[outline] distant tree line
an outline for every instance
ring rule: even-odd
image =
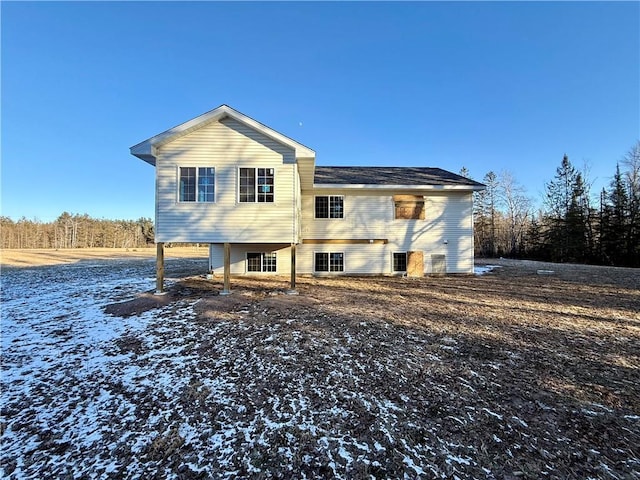
[[[609,185],[596,193],[592,192],[587,172],[577,170],[571,163],[567,155],[563,157],[554,177],[545,186],[542,208],[534,211],[533,202],[524,189],[508,171],[498,175],[490,171],[482,178],[487,190],[476,193],[474,205],[475,245],[476,255],[484,257],[503,256],[560,262],[590,263],[621,266],[640,267],[640,140],[618,163]],[[464,168],[460,173],[467,177],[469,172]]]
[[[86,214],[71,214],[64,211],[54,222],[45,222],[23,218],[15,221],[7,217],[0,217],[0,247],[7,249],[40,248],[86,248],[96,247],[119,248],[134,248],[147,246],[154,243],[154,225],[152,220],[148,218],[140,218],[136,220],[119,220],[97,219],[91,217]]]

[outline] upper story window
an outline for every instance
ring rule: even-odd
[[[180,202],[215,202],[215,168],[211,167],[179,167],[179,193],[178,197]]]
[[[315,218],[344,218],[344,201],[343,196],[315,196]]]
[[[239,202],[245,203],[249,202],[270,203],[274,202],[274,168],[239,168]]]
[[[425,204],[423,196],[405,195],[394,195],[393,199],[395,208],[394,217],[396,219],[421,220],[425,220]]]

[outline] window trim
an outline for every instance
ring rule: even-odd
[[[346,272],[346,256],[344,251],[329,251],[331,252],[323,251],[313,251],[313,270],[314,274],[326,274],[324,275],[333,274],[340,274]],[[342,270],[331,270],[331,254],[338,254],[342,255]],[[327,270],[317,270],[317,254],[327,255]]]
[[[391,269],[392,273],[399,274],[405,274],[407,273],[408,261],[408,252],[406,251],[398,251],[396,252],[392,252],[391,257]],[[405,270],[396,270],[395,267],[395,255],[399,255],[400,254],[404,254],[405,258]]]
[[[345,195],[314,195],[313,210],[314,208],[314,220],[345,220]],[[342,198],[342,217],[331,217],[331,197],[338,197]],[[326,196],[327,200],[327,205],[328,211],[327,209],[328,217],[318,217],[316,207],[317,198]]]
[[[249,274],[272,274],[277,273],[277,252],[261,251],[246,251],[245,254],[245,272]],[[249,270],[249,254],[254,254],[260,255],[260,270],[258,271]],[[265,270],[265,259],[266,255],[273,256],[275,262],[274,265],[274,270]]]
[[[275,167],[257,166],[247,166],[239,165],[236,171],[237,175],[236,182],[236,204],[247,204],[252,205],[256,204],[265,205],[272,204],[272,205],[276,204],[276,176],[277,170]],[[258,173],[258,169],[265,169],[273,171],[273,201],[267,202],[268,201],[262,202],[258,201],[259,196],[258,181],[259,176]],[[241,201],[240,197],[241,195],[240,187],[241,173],[241,169],[250,169],[254,170],[254,189],[255,199],[252,201]]]
[[[217,194],[218,190],[217,185],[217,176],[216,167],[211,165],[176,165],[176,203],[183,204],[212,204],[217,203]],[[202,201],[198,200],[198,189],[199,169],[202,168],[208,168],[213,169],[213,201]],[[195,200],[192,201],[188,200],[180,200],[180,191],[181,169],[183,168],[195,168]]]

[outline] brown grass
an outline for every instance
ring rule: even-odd
[[[156,247],[149,248],[93,248],[71,249],[0,249],[0,266],[5,267],[26,267],[65,264],[83,261],[90,261],[110,259],[155,258]],[[202,247],[190,246],[188,247],[179,247],[165,248],[165,258],[205,257],[208,255],[208,247]]]

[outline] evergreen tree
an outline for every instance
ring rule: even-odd
[[[616,167],[616,173],[610,185],[610,192],[605,195],[605,204],[603,210],[603,224],[601,228],[602,232],[601,242],[603,255],[605,262],[614,265],[621,265],[626,263],[624,259],[627,248],[629,198],[628,200],[627,190],[618,164]]]
[[[565,154],[553,180],[546,185],[545,200],[545,225],[544,240],[545,248],[549,253],[549,259],[553,261],[566,262],[574,253],[574,246],[570,244],[576,240],[579,233],[575,229],[580,218],[577,214],[577,196],[579,192],[581,181],[578,173],[569,160],[568,156]],[[568,219],[570,208],[572,225],[571,230],[572,239],[570,241]]]
[[[586,215],[584,198],[585,192],[581,174],[577,173],[571,195],[571,201],[568,208],[565,219],[566,239],[566,244],[565,261],[574,262],[584,262],[588,256],[588,251]]]

